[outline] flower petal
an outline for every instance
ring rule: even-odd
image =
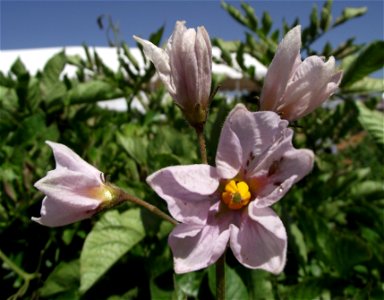
[[[206,225],[202,226],[200,230],[195,225],[183,224],[179,224],[170,234],[168,241],[173,253],[174,259],[174,269],[176,273],[185,273],[195,271],[209,266],[217,261],[226,249],[230,234],[229,227],[229,218],[222,218],[218,220],[213,217]]]
[[[100,180],[90,177],[85,174],[78,172],[65,169],[57,169],[49,172],[46,176],[35,183],[34,186],[50,198],[54,198],[61,202],[76,203],[79,207],[83,206],[87,206],[95,200],[91,197],[87,195],[90,189],[98,187],[103,184]]]
[[[81,205],[80,205],[76,198],[69,201],[64,202],[57,199],[58,198],[44,197],[40,213],[41,217],[37,218],[32,216],[32,220],[46,226],[53,227],[61,226],[76,222],[90,217],[95,214],[101,202],[94,200],[84,201],[80,201]]]
[[[169,211],[174,218],[180,222],[187,223],[201,224],[205,223],[209,209],[213,202],[217,201],[213,193],[217,190],[219,183],[215,168],[208,165],[190,165],[186,166],[175,166],[162,169],[154,173],[147,178],[147,182],[157,194],[167,202]]]
[[[288,125],[287,121],[281,119],[276,113],[267,111],[253,113],[248,111],[243,105],[237,105],[231,112],[224,124],[221,134],[216,157],[216,164],[220,178],[233,178],[239,173],[240,169],[247,170],[252,165],[257,165],[259,161],[265,153],[281,135],[281,131]]]
[[[198,27],[196,37],[195,49],[197,61],[198,73],[198,85],[197,91],[198,93],[197,100],[203,107],[207,107],[210,95],[211,85],[212,63],[212,48],[209,36],[205,28],[203,27]]]
[[[288,150],[281,157],[276,156],[275,165],[272,167],[275,169],[268,179],[268,183],[257,197],[258,198],[249,205],[258,208],[270,206],[282,198],[289,190],[292,186],[294,184],[300,180],[312,170],[314,161],[314,155],[311,150],[303,149],[298,150],[293,148]]]
[[[172,36],[171,45],[172,51],[169,52],[170,63],[172,80],[176,89],[175,98],[180,106],[185,110],[190,110],[194,108],[191,105],[197,101],[197,89],[198,75],[197,60],[195,52],[196,31],[193,29],[186,29],[183,22],[177,21],[174,32]]]
[[[55,159],[56,165],[56,169],[66,169],[82,173],[91,178],[99,183],[103,183],[102,182],[103,173],[85,161],[78,155],[72,150],[68,147],[62,144],[49,141],[45,142],[52,148]]]
[[[167,51],[163,50],[164,49],[158,47],[149,41],[140,38],[136,36],[133,36],[134,39],[143,46],[143,50],[145,55],[154,65],[158,73],[160,78],[164,84],[171,95],[174,96],[176,92],[176,90],[171,80],[171,70],[169,61],[169,57]]]
[[[302,64],[297,69],[292,80],[288,85],[284,97],[284,102],[278,109],[287,120],[295,120],[308,114],[321,105],[337,88],[342,76],[340,72],[336,73],[335,70],[335,61],[333,57],[330,57],[328,61],[324,62],[322,58],[317,56],[311,56],[304,60]]]
[[[280,101],[284,94],[287,85],[292,75],[297,67],[301,62],[300,54],[301,40],[301,26],[296,26],[288,32],[282,41],[279,45],[275,55],[269,67],[265,78],[263,87],[260,98],[260,106],[261,110],[266,110],[277,111],[276,109]]]
[[[287,241],[287,235],[283,224],[278,216],[270,208],[256,209],[249,206],[249,217],[245,214],[239,226],[231,224],[230,245],[233,253],[240,263],[249,268],[258,269],[263,269],[269,272],[276,274],[280,273],[283,269],[286,261]]]

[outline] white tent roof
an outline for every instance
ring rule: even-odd
[[[34,75],[40,70],[42,70],[46,62],[55,54],[56,54],[64,49],[56,46],[55,48],[40,48],[30,49],[8,50],[0,50],[0,71],[7,74],[13,64],[18,57],[22,61],[29,72]],[[226,65],[213,63],[212,69],[213,73],[222,76],[232,83],[221,89],[237,91],[246,88],[242,76],[242,72],[235,59],[235,53],[232,57],[234,67],[230,67]],[[102,60],[104,64],[114,71],[118,70],[119,64],[116,49],[109,47],[95,47],[94,49]],[[256,78],[262,78],[266,75],[267,68],[250,55],[244,54],[244,63],[247,67],[254,66]],[[104,107],[111,109],[122,110],[127,110],[125,99],[116,99],[100,102],[99,104]],[[83,47],[79,46],[64,47],[66,55],[77,55],[86,60],[86,55]],[[130,48],[131,53],[137,61],[141,69],[144,70],[145,64],[138,48]],[[76,66],[67,65],[63,71],[62,75],[65,74],[70,77],[75,76]],[[219,58],[220,56],[220,49],[213,47],[213,56]],[[159,78],[152,78],[156,81]],[[249,79],[244,79],[249,82]]]
[[[63,50],[63,48],[56,47],[54,48],[39,48],[31,49],[9,50],[0,50],[0,71],[7,73],[14,62],[18,57],[24,63],[28,71],[32,74],[36,74],[37,71],[42,69],[46,62],[55,54]],[[116,49],[109,47],[96,47],[94,48],[105,64],[110,68],[115,71],[118,69],[119,63],[117,57]],[[235,79],[239,79],[243,76],[233,56],[233,63],[235,67],[232,68],[228,66],[220,64],[213,64],[213,73]],[[254,66],[256,71],[256,78],[264,78],[267,68],[250,55],[246,54],[244,56],[244,62],[246,66]],[[65,53],[68,55],[78,55],[83,58],[86,58],[84,49],[78,45],[73,47],[65,47]],[[144,62],[138,48],[131,48],[130,50],[132,54],[138,62],[140,66],[144,68]],[[69,66],[63,71],[70,76],[74,76],[76,67]],[[213,47],[213,56],[218,58],[220,55],[220,49]]]

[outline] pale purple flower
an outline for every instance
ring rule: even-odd
[[[283,223],[270,207],[284,196],[293,184],[309,173],[313,165],[314,156],[311,150],[297,150],[291,145],[293,131],[287,127],[289,121],[283,120],[274,112],[249,112],[244,106],[239,104],[230,113],[223,126],[216,156],[216,167],[203,164],[167,167],[156,172],[148,177],[147,181],[157,194],[166,201],[171,215],[180,222],[170,234],[169,243],[173,253],[175,273],[189,272],[204,268],[216,262],[228,246],[240,263],[249,268],[260,268],[273,273],[281,272],[286,262],[287,236]]]
[[[191,124],[200,124],[205,122],[209,102],[211,85],[212,61],[212,48],[209,36],[204,27],[198,27],[197,30],[191,28],[187,29],[184,21],[177,21],[173,33],[169,39],[167,44],[165,50],[156,46],[149,41],[134,36],[134,39],[142,45],[145,54],[153,63],[162,81],[178,106],[180,107]]]
[[[336,91],[342,79],[342,71],[337,71],[335,65],[335,60],[332,56],[325,62],[323,58],[318,56],[309,56],[303,62],[300,55],[301,39],[301,27],[297,26],[288,32],[280,44],[269,68],[266,75],[260,99],[260,106],[261,110],[267,110],[277,112],[283,118],[292,121],[300,118],[310,113],[318,107]]]
[[[46,195],[43,200],[39,218],[32,217],[33,220],[43,225],[51,227],[66,225],[92,216],[102,208],[111,205],[116,199],[114,188],[105,184],[103,173],[85,161],[69,148],[62,144],[47,141],[46,143],[52,148],[56,163],[56,168],[48,173],[46,176],[35,183],[35,187],[41,191]]]

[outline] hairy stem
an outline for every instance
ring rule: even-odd
[[[177,221],[165,213],[155,206],[143,200],[129,194],[121,190],[120,200],[123,201],[125,200],[130,201],[143,207],[155,214],[161,218],[169,222],[174,225],[177,225],[178,223]]]
[[[202,163],[206,164],[208,163],[207,158],[206,146],[204,134],[204,126],[199,126],[195,128],[198,140],[200,153]]]

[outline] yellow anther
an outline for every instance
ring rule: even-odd
[[[251,194],[249,190],[249,186],[244,181],[240,181],[230,180],[225,186],[225,190],[222,194],[222,199],[225,204],[231,209],[239,209],[245,206],[249,203],[251,196]]]

